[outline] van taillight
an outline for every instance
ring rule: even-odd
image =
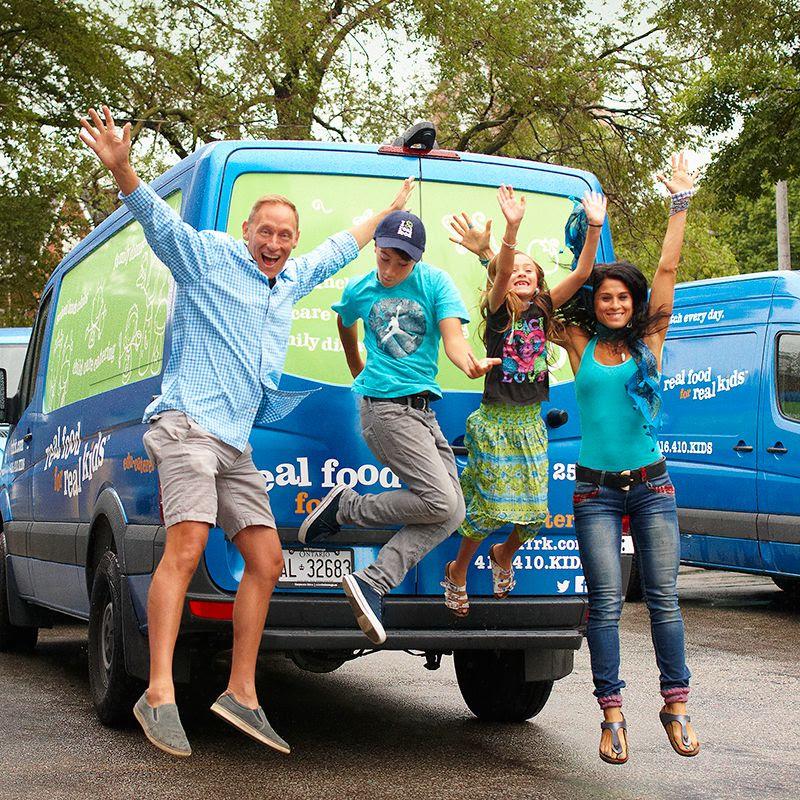
[[[211,601],[189,600],[189,610],[192,615],[200,618],[230,621],[233,617],[233,601]]]
[[[622,536],[631,536],[630,529],[630,518],[627,514],[622,517]]]

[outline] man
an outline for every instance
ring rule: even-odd
[[[361,395],[360,410],[363,436],[374,455],[402,480],[408,488],[384,493],[362,495],[342,485],[336,486],[304,522],[299,531],[300,542],[310,542],[337,531],[343,523],[371,528],[404,523],[368,567],[343,579],[343,587],[362,631],[377,645],[387,640],[383,624],[382,597],[402,581],[409,570],[462,524],[465,507],[453,453],[429,404],[442,396],[436,380],[440,338],[448,358],[471,378],[481,377],[501,360],[497,358],[476,359],[461,326],[469,317],[452,279],[444,272],[421,261],[426,241],[422,220],[408,212],[397,209],[380,222],[375,233],[376,270],[348,282],[340,302],[332,307],[338,312],[338,326],[348,365],[355,379],[352,390]],[[365,365],[359,352],[357,321],[363,319],[367,360]]]
[[[196,231],[139,179],[130,162],[130,123],[119,132],[108,108],[103,106],[104,120],[91,108],[79,137],[112,173],[124,202],[142,226],[152,250],[171,271],[177,285],[170,356],[163,376],[162,393],[145,411],[144,420],[150,422],[144,445],[158,467],[167,536],[164,554],[154,574],[148,597],[150,672],[149,686],[133,709],[151,743],[175,756],[188,756],[192,752],[179,719],[172,678],[172,661],[186,590],[206,544],[210,527],[217,521],[240,550],[246,564],[233,609],[234,646],[229,684],[211,710],[250,736],[286,754],[290,747],[270,727],[255,693],[255,667],[270,597],[283,568],[282,552],[263,479],[254,466],[248,439],[254,422],[267,423],[284,417],[305,395],[277,390],[288,346],[292,305],[353,259],[373,235],[378,222],[392,210],[402,209],[414,185],[409,177],[390,208],[329,239],[305,257],[290,258],[300,236],[297,210],[287,198],[271,194],[258,200],[242,227],[244,242],[215,231]]]

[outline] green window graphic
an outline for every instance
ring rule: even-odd
[[[66,273],[62,280],[52,333],[45,385],[44,412],[48,413],[82,399],[157,375],[161,372],[171,275],[150,249],[139,224],[132,221]],[[181,192],[175,192],[166,200],[174,210],[180,210]]]
[[[279,173],[247,174],[240,176],[234,184],[228,221],[228,234],[241,238],[241,223],[247,217],[254,201],[263,194],[276,193],[289,197],[299,208],[301,237],[296,254],[307,252],[333,233],[350,227],[357,221],[387,206],[400,187],[401,180],[353,176]],[[422,215],[428,237],[424,261],[449,273],[463,296],[471,317],[468,333],[476,352],[481,352],[479,299],[486,282],[486,272],[475,256],[449,241],[448,217],[465,210],[482,226],[487,218],[494,219],[494,245],[497,250],[504,220],[497,204],[495,187],[453,184],[423,181],[411,197],[409,209],[420,216],[420,199],[424,208]],[[373,246],[367,245],[356,260],[314,290],[293,309],[293,325],[284,372],[319,382],[350,386],[352,381],[338,338],[335,313],[329,307],[340,298],[348,278],[365,274],[376,267]],[[568,273],[572,255],[564,246],[564,226],[573,205],[568,198],[526,192],[527,213],[519,234],[519,243],[543,268],[550,288]],[[438,381],[444,390],[481,391],[483,382],[470,380],[447,359],[442,349]],[[564,351],[554,346],[555,356],[551,371],[551,383],[572,381],[572,374]]]

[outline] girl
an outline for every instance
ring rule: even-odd
[[[664,703],[660,717],[674,751],[683,756],[695,756],[701,749],[686,713],[690,674],[685,662],[683,621],[678,605],[676,585],[680,551],[674,489],[654,435],[660,421],[660,375],[662,351],[674,298],[674,290],[693,178],[687,172],[685,155],[673,155],[671,177],[658,176],[673,195],[669,221],[649,300],[646,279],[636,267],[623,261],[596,266],[591,274],[591,297],[567,315],[575,323],[566,329],[566,345],[573,370],[582,434],[574,497],[575,528],[588,589],[589,615],[587,634],[596,696],[606,718],[601,725],[600,757],[608,763],[623,764],[628,757],[626,724],[622,712],[618,626],[622,603],[620,544],[622,515],[629,515],[640,565]]]
[[[515,198],[512,187],[500,186],[497,198],[507,223],[499,254],[488,262],[488,281],[481,302],[487,356],[503,360],[486,375],[482,404],[467,420],[465,440],[469,460],[461,479],[466,505],[466,518],[460,529],[463,539],[456,559],[445,566],[445,604],[460,618],[470,612],[465,575],[483,539],[511,522],[514,529],[504,542],[489,549],[494,597],[505,598],[515,585],[511,559],[523,543],[535,537],[547,517],[547,433],[540,412],[540,403],[548,398],[547,341],[562,328],[553,317],[553,310],[568,300],[586,282],[592,270],[606,210],[606,199],[596,192],[587,192],[582,201],[590,226],[577,268],[549,292],[540,266],[516,247],[517,233],[525,212],[525,197]],[[460,243],[470,247],[474,238],[463,236]]]

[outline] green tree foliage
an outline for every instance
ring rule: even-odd
[[[721,191],[755,198],[760,196],[764,178],[771,182],[800,176],[800,0],[754,0],[744,3],[734,0],[668,0],[662,8],[656,19],[686,51],[686,56],[696,64],[694,79],[682,95],[684,109],[683,120],[707,133],[728,138],[716,154],[708,176]]]
[[[660,33],[663,23],[633,34],[630,20],[602,24],[580,0],[168,0],[0,0],[0,26],[3,120],[0,130],[0,325],[30,317],[43,276],[83,231],[103,218],[117,202],[113,189],[97,163],[77,146],[75,113],[106,100],[119,121],[133,123],[134,159],[146,179],[205,143],[232,138],[325,138],[346,141],[388,141],[415,119],[430,117],[437,123],[441,146],[566,164],[595,171],[610,196],[618,253],[654,268],[666,217],[665,202],[657,194],[652,176],[673,148],[685,143],[685,131],[672,125],[670,99],[682,85],[692,65],[670,51]],[[699,222],[690,228],[687,263],[690,275],[723,274],[734,264],[724,248],[714,248],[711,227]]]

